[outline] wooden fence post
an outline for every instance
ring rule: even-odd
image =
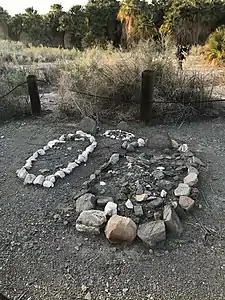
[[[31,106],[32,114],[38,116],[41,114],[41,106],[39,94],[37,84],[37,80],[35,75],[29,75],[27,76],[28,90],[29,94],[31,103]]]
[[[144,121],[145,123],[149,123],[152,117],[152,116],[153,97],[155,78],[155,71],[151,70],[144,70],[142,74],[141,96],[141,100],[140,117],[141,121]]]

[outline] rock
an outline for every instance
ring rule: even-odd
[[[165,223],[166,227],[167,230],[173,235],[177,237],[181,237],[180,236],[183,230],[183,228],[179,218],[175,211],[170,205],[166,205],[164,208],[163,213],[163,219]]]
[[[105,207],[104,209],[105,215],[110,216],[112,216],[117,214],[117,204],[113,202],[108,202]]]
[[[101,228],[107,220],[104,212],[103,211],[95,210],[86,210],[82,212],[81,213],[76,222],[76,230],[80,232],[84,232],[92,234],[100,234],[100,230]]]
[[[127,199],[127,195],[124,193],[121,192],[116,195],[116,200],[118,200],[121,201],[119,200],[126,201]]]
[[[152,135],[148,137],[147,142],[147,147],[152,150],[161,150],[168,149],[172,148],[172,143],[170,138],[167,133],[163,133],[161,134],[152,134]]]
[[[129,141],[124,141],[121,147],[124,149],[127,149],[129,143],[127,142]]]
[[[130,145],[131,145],[135,148],[139,147],[138,146],[138,142],[134,142],[136,141],[130,143]]]
[[[106,170],[109,166],[110,165],[110,161],[107,162],[100,166],[100,168],[99,168],[101,172]]]
[[[133,145],[129,144],[128,145],[126,149],[128,152],[134,152],[135,149]]]
[[[128,199],[125,204],[125,206],[129,209],[133,209],[134,207],[134,206],[130,199]]]
[[[178,151],[183,152],[187,152],[188,150],[188,145],[187,144],[183,144],[179,147]]]
[[[140,202],[144,201],[148,199],[148,196],[145,192],[144,194],[138,195],[135,196],[135,200],[138,202]]]
[[[85,295],[84,299],[87,300],[91,300],[91,293],[89,292]]]
[[[185,196],[180,196],[179,200],[179,204],[184,210],[189,211],[194,207],[195,203],[195,202],[192,198]]]
[[[172,146],[174,149],[178,149],[179,148],[179,144],[176,140],[172,139],[171,140]]]
[[[193,173],[197,174],[198,175],[199,175],[199,171],[197,170],[198,169],[192,166],[189,166],[188,169],[188,174]]]
[[[96,175],[95,174],[91,174],[90,176],[90,180],[93,181],[96,179]]]
[[[46,154],[44,153],[46,153],[44,149],[41,149],[37,150],[37,153],[42,156]]]
[[[156,199],[151,201],[150,204],[151,207],[153,208],[157,208],[163,205],[164,201],[162,198],[159,197],[157,198]]]
[[[100,196],[97,198],[97,205],[102,206],[106,207],[104,206],[109,202],[114,202],[113,198],[112,197],[108,197]]]
[[[125,121],[121,121],[119,124],[118,122],[117,129],[128,132],[130,128],[130,127]]]
[[[45,177],[46,182],[47,181],[52,181],[50,182],[55,183],[56,180],[54,175],[49,175]]]
[[[191,187],[197,184],[198,180],[198,175],[195,173],[189,173],[184,179],[184,183],[189,184],[187,185]]]
[[[17,177],[21,179],[25,179],[28,174],[27,170],[26,169],[22,167],[22,168],[16,171]]]
[[[195,165],[206,166],[204,162],[203,162],[198,158],[194,156],[190,158],[189,161],[191,164]]]
[[[164,178],[164,172],[163,174],[162,170],[161,170],[155,169],[157,170],[154,170],[151,174],[152,177],[153,175],[154,179],[159,180]]]
[[[173,189],[174,185],[174,183],[170,181],[166,180],[160,180],[157,182],[157,186],[161,189],[165,189],[163,190],[169,191]]]
[[[185,219],[186,218],[186,214],[184,210],[179,204],[177,201],[172,201],[172,202],[171,204],[179,218],[181,219]]]
[[[162,190],[160,194],[161,197],[164,198],[167,196],[167,192],[164,190]]]
[[[186,183],[180,183],[176,189],[174,191],[174,195],[177,196],[189,196],[191,189]]]
[[[145,146],[145,142],[144,139],[140,138],[139,138],[137,142],[138,143],[138,147],[144,147]]]
[[[54,183],[51,181],[45,180],[43,183],[43,187],[50,188],[54,187]]]
[[[157,222],[157,220],[161,220],[162,218],[162,213],[158,211],[156,212],[154,212],[154,218]]]
[[[83,195],[76,200],[76,212],[80,213],[86,210],[91,210],[95,208],[96,202],[96,198],[93,194],[89,193],[87,193]]]
[[[33,183],[33,184],[38,185],[42,185],[45,179],[46,178],[42,175],[38,175],[35,179]]]
[[[116,153],[112,154],[112,156],[110,158],[109,162],[113,165],[117,164],[119,161],[120,157],[119,153]]]
[[[28,184],[32,184],[36,177],[34,174],[30,174],[28,173],[25,178],[24,181],[24,185]]]
[[[105,231],[106,238],[112,243],[115,244],[125,241],[130,243],[136,238],[137,228],[137,227],[133,220],[129,218],[116,215],[113,215],[109,220],[106,226]]]
[[[144,214],[143,211],[142,206],[140,205],[134,205],[134,215],[138,217],[144,216],[142,215]]]
[[[165,225],[163,221],[159,220],[160,221],[154,221],[146,223],[143,224],[138,227],[137,235],[144,243],[150,245],[148,246],[153,247],[157,245],[157,243],[158,243],[165,240],[166,238],[166,230]]]
[[[65,173],[61,170],[57,171],[54,175],[55,177],[64,178],[65,177]]]
[[[96,121],[89,117],[84,117],[81,121],[79,127],[80,125],[81,130],[85,132],[85,133],[96,134],[97,130],[97,126]]]

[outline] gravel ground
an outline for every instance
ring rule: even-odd
[[[214,300],[225,299],[224,277],[225,273],[224,238],[223,232],[225,225],[224,217],[225,199],[225,157],[224,150],[225,142],[224,120],[220,119],[183,125],[179,128],[171,126],[142,127],[133,125],[132,129],[140,136],[146,136],[150,133],[168,131],[173,137],[187,142],[191,147],[207,164],[207,169],[201,173],[200,187],[204,196],[201,200],[202,209],[196,209],[195,214],[186,220],[184,233],[180,240],[170,240],[161,248],[151,253],[138,241],[131,245],[123,245],[116,248],[109,244],[105,238],[84,236],[75,231],[74,205],[73,194],[77,192],[82,182],[118,148],[114,140],[100,139],[97,149],[91,156],[87,165],[76,171],[65,180],[61,180],[53,190],[33,187],[26,187],[15,177],[15,171],[20,168],[28,156],[51,139],[59,137],[62,133],[74,131],[75,125],[55,122],[46,116],[35,120],[15,121],[6,123],[0,127],[0,136],[4,136],[0,141],[0,292],[6,294],[12,299],[120,299],[153,299]],[[51,157],[56,164],[60,164],[64,152],[59,152]],[[44,167],[44,161],[40,162],[41,168],[48,167],[48,159]],[[67,153],[66,159],[73,157],[71,153]],[[205,234],[209,228],[212,234]]]

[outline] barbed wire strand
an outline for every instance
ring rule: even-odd
[[[0,100],[6,97],[19,87],[25,84],[27,84],[27,81],[19,84],[15,87],[5,94],[1,96],[0,95]]]

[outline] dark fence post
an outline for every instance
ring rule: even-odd
[[[154,88],[155,78],[155,71],[151,70],[144,70],[142,74],[141,96],[141,100],[140,117],[141,121],[144,121],[145,123],[149,123],[151,119],[152,115],[153,97]]]
[[[28,90],[29,94],[31,103],[31,108],[33,116],[34,115],[39,116],[41,112],[41,106],[39,94],[37,84],[37,80],[35,75],[29,75],[27,76]]]

